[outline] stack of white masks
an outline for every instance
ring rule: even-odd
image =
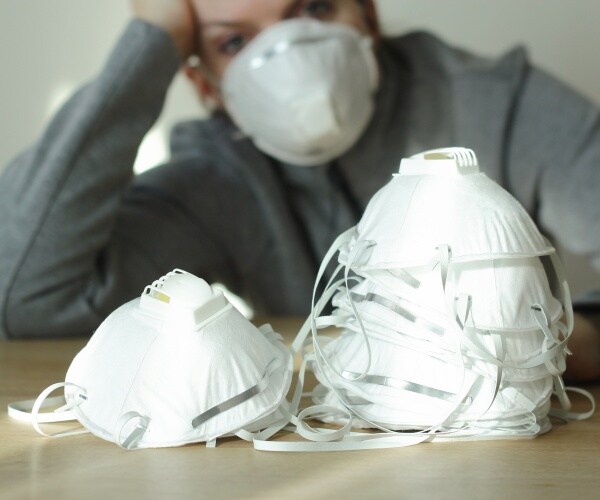
[[[175,270],[148,286],[140,297],[120,307],[106,319],[70,365],[65,381],[51,386],[34,402],[16,403],[8,410],[14,417],[32,419],[37,430],[47,435],[40,427],[40,422],[59,421],[76,418],[89,432],[129,449],[173,446],[205,441],[213,443],[217,437],[236,434],[245,439],[252,439],[257,433],[264,438],[275,432],[288,421],[280,419],[285,412],[285,400],[292,374],[292,360],[279,335],[267,326],[256,328],[235,309],[220,292],[201,279],[180,270]],[[51,392],[63,386],[65,405],[59,412],[39,413],[40,408],[56,403],[56,398],[46,398]],[[71,435],[72,431],[57,435]]]
[[[573,327],[573,315],[568,288],[553,248],[541,234],[519,202],[479,170],[475,154],[469,149],[451,148],[423,153],[402,161],[399,173],[373,197],[358,225],[338,237],[322,264],[317,285],[330,261],[339,250],[339,265],[294,346],[321,382],[312,393],[316,407],[301,414],[344,426],[336,433],[309,429],[303,420],[301,434],[328,449],[399,446],[433,440],[532,437],[551,429],[549,414],[570,418],[590,416],[573,414],[561,377],[564,370],[568,339]],[[333,326],[340,328],[342,334],[333,339],[319,333],[319,329]],[[383,434],[349,433],[349,427],[382,429]],[[551,410],[550,397],[556,392],[563,408]],[[330,299],[335,309],[330,315],[320,316]],[[304,342],[310,331],[313,341]],[[271,444],[264,449],[281,449]]]

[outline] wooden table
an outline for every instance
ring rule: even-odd
[[[423,444],[401,449],[327,453],[274,453],[254,451],[248,443],[237,439],[225,440],[215,449],[207,449],[202,445],[156,450],[125,451],[92,435],[53,439],[38,436],[29,425],[10,420],[6,413],[6,403],[34,397],[50,383],[63,380],[67,368],[74,355],[85,344],[84,340],[0,342],[0,498],[104,499],[131,498],[351,498],[500,498],[504,499],[537,498],[564,498],[583,499],[600,498],[600,414],[587,421],[556,425],[550,433],[533,440]],[[295,320],[271,321],[276,329],[292,338],[300,323]],[[600,386],[589,388],[599,400]]]

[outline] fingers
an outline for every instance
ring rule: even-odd
[[[196,47],[197,27],[196,14],[190,0],[131,0],[131,6],[133,14],[138,18],[156,26],[170,35],[178,49],[181,55],[183,60],[187,59],[194,51]]]

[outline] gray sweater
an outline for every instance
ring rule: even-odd
[[[181,61],[170,39],[159,30],[138,20],[131,22],[98,77],[74,95],[53,120],[37,144],[14,161],[0,177],[0,337],[14,338],[89,335],[115,307],[140,294],[144,286],[173,268],[180,267],[213,282],[218,280],[249,300],[257,312],[273,314],[306,314],[317,267],[326,249],[337,234],[357,222],[370,197],[389,180],[402,157],[431,148],[458,144],[475,149],[485,172],[514,194],[545,232],[576,253],[585,254],[600,268],[600,202],[600,128],[597,108],[527,62],[524,50],[517,49],[496,60],[483,59],[449,47],[429,34],[417,33],[384,41],[378,51],[383,75],[371,124],[352,149],[332,163],[308,169],[281,164],[258,151],[249,140],[237,138],[236,127],[221,113],[208,120],[183,123],[173,129],[171,161],[134,178],[132,167],[139,143],[159,115],[170,83]]]

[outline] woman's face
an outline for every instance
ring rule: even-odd
[[[346,23],[366,34],[373,34],[374,24],[369,22],[369,16],[366,9],[373,8],[369,3],[355,0],[192,0],[199,19],[198,52],[206,68],[214,75],[221,78],[230,61],[250,40],[263,30],[280,21],[292,18],[310,18],[326,21]]]

